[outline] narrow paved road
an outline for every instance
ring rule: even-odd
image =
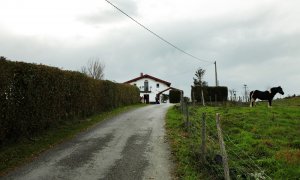
[[[31,163],[19,169],[5,177],[3,179],[41,180],[46,179],[51,179],[90,180],[97,179],[114,180],[155,179],[160,180],[171,179],[171,173],[172,163],[170,159],[169,147],[165,139],[164,119],[167,108],[171,105],[165,104],[160,105],[151,105],[127,112],[99,124],[87,132],[82,133],[72,140],[62,144],[48,151],[35,160]]]

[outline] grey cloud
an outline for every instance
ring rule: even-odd
[[[280,23],[280,19],[275,21],[273,18],[272,12],[267,11],[244,17],[230,19],[230,17],[224,17],[221,19],[216,19],[208,21],[198,21],[177,23],[176,25],[171,25],[170,32],[165,32],[170,38],[168,39],[176,39],[175,43],[199,57],[205,59],[215,59],[224,64],[224,66],[229,67],[233,65],[258,63],[271,60],[275,58],[289,56],[294,56],[299,57],[300,55],[298,50],[300,37],[298,32],[288,34],[284,33],[278,33],[276,28],[273,33],[271,29],[265,32],[262,29],[268,29],[268,24],[273,24]],[[181,28],[176,28],[175,26],[179,27]]]
[[[171,42],[185,50],[201,58],[218,62],[219,78],[221,85],[225,85],[231,88],[241,88],[242,93],[242,85],[245,83],[252,87],[265,89],[266,86],[279,85],[284,86],[285,80],[281,78],[290,73],[288,69],[278,69],[279,65],[273,64],[275,58],[282,58],[287,56],[290,58],[295,59],[300,57],[300,52],[296,50],[299,46],[299,33],[290,34],[280,33],[269,36],[265,36],[257,34],[258,30],[264,28],[264,26],[272,20],[271,14],[266,13],[246,18],[244,17],[232,19],[226,18],[207,21],[195,21],[158,24],[150,25],[151,29]],[[108,77],[115,79],[121,82],[136,76],[141,72],[152,74],[172,82],[175,87],[182,88],[189,94],[189,90],[195,70],[199,67],[204,67],[207,71],[205,78],[210,85],[214,85],[214,66],[193,59],[179,52],[139,27],[133,25],[129,29],[121,31],[117,31],[111,33],[108,41],[103,43],[99,48],[107,62],[107,69]],[[267,68],[277,67],[266,71],[266,67],[256,68],[257,64],[265,65],[272,65]],[[293,62],[291,66],[297,66],[297,62]],[[256,81],[259,77],[262,81]]]
[[[84,16],[78,17],[78,20],[84,23],[89,24],[95,25],[96,24],[105,23],[109,23],[119,21],[124,19],[125,18],[121,15],[116,14],[116,13],[111,10],[104,10],[106,11],[101,11],[97,13],[89,14]]]
[[[288,94],[300,93],[295,83],[299,77],[295,68],[299,66],[300,51],[297,50],[300,45],[300,34],[296,32],[287,34],[276,30],[274,34],[264,34],[269,25],[280,23],[280,19],[274,20],[272,11],[267,10],[237,17],[228,16],[212,19],[169,22],[147,25],[150,29],[186,51],[200,58],[217,61],[218,66],[219,83],[242,92],[244,82],[251,88],[263,89],[269,86],[282,85]],[[135,77],[141,72],[150,74],[171,82],[173,86],[184,90],[188,97],[195,70],[199,67],[203,67],[207,70],[205,78],[210,85],[214,85],[214,65],[200,62],[181,53],[155,37],[133,23],[126,29],[114,29],[104,38],[95,39],[95,44],[78,48],[70,48],[59,45],[51,46],[30,38],[11,37],[6,34],[0,33],[0,47],[2,55],[12,59],[34,61],[40,63],[61,67],[67,69],[78,70],[91,57],[98,57],[106,64],[105,77],[118,82],[122,82]],[[117,18],[114,13],[119,13],[112,11],[91,15],[89,19],[84,19],[85,23],[115,22],[126,18],[121,14]],[[282,68],[284,58],[288,64],[287,68]],[[137,13],[137,8],[132,5],[132,14]],[[257,67],[258,64],[269,67]]]
[[[91,24],[93,25],[111,23],[121,21],[127,18],[120,12],[112,6],[108,4],[106,5],[109,6],[110,9],[109,10],[105,10],[99,9],[99,11],[84,15],[77,18],[79,21],[87,24]],[[129,0],[125,1],[121,1],[117,3],[112,2],[122,9],[131,16],[137,16],[138,14],[138,8],[134,0]]]

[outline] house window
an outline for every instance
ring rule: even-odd
[[[159,84],[157,82],[156,87],[157,88],[159,88]]]
[[[149,91],[149,84],[147,80],[145,80],[144,83],[144,91]]]

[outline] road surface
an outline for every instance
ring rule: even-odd
[[[172,162],[170,159],[170,154],[169,147],[165,139],[164,118],[166,112],[170,104],[163,104],[161,105],[151,105],[133,110],[119,115],[111,119],[105,120],[86,132],[80,134],[71,141],[61,144],[50,150],[44,153],[32,162],[0,179],[38,180],[49,179],[91,180],[130,180],[151,179],[164,180],[171,179]]]

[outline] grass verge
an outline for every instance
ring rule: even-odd
[[[184,118],[182,114],[181,114],[178,106],[172,106],[168,111],[166,115],[166,128],[169,141],[170,140],[171,144],[172,154],[173,154],[175,158],[177,163],[175,169],[175,176],[179,179],[200,179],[201,175],[196,169],[196,167],[194,164],[195,161],[193,160],[191,155],[190,148],[191,140],[193,139],[188,138],[188,134],[185,127],[184,122]]]
[[[256,107],[252,108],[239,106],[205,107],[198,106],[189,108],[189,112],[190,128],[185,127],[185,120],[178,107],[170,108],[167,114],[166,124],[168,135],[171,140],[171,146],[178,163],[177,168],[177,174],[180,179],[223,179],[223,174],[222,163],[217,158],[220,153],[216,129],[215,114],[220,112],[221,118],[221,123],[228,156],[231,179],[300,179],[300,113],[299,109],[300,105],[300,97],[297,98],[274,101],[274,108],[268,108],[266,102],[260,102]],[[206,113],[207,145],[207,151],[205,155],[201,154],[200,150],[201,142],[201,117],[204,112]]]
[[[17,142],[5,145],[5,146],[0,148],[0,177],[17,167],[29,162],[36,157],[41,153],[49,149],[54,146],[72,138],[79,133],[84,131],[92,127],[98,123],[106,119],[110,118],[119,114],[145,105],[139,104],[135,105],[118,108],[112,111],[99,114],[83,120],[78,121],[78,123],[68,123],[64,124],[59,127],[52,128],[46,131],[40,136],[35,138],[34,141],[26,139],[22,139]]]

